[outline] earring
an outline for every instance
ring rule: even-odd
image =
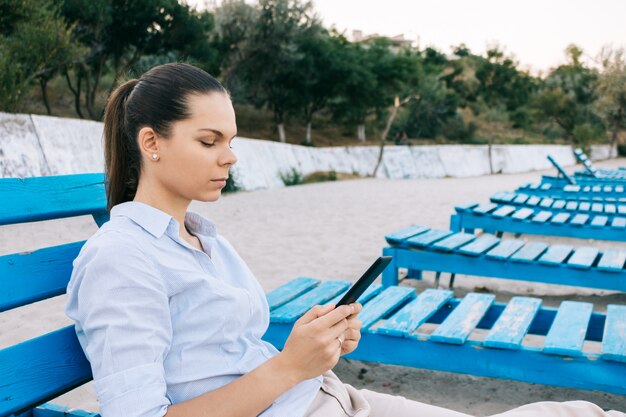
[[[153,155],[152,153],[152,159],[156,161],[157,159],[158,161],[158,156],[155,152]]]

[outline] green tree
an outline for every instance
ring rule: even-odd
[[[603,119],[610,133],[610,144],[612,149],[617,143],[619,132],[626,128],[626,58],[624,48],[615,49],[604,47],[599,56],[599,60],[602,66],[602,70],[599,77],[598,86],[599,98],[596,103],[596,107],[598,112]]]

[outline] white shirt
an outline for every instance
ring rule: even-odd
[[[204,251],[198,250],[180,238],[178,221],[164,212],[146,204],[131,201],[112,207],[110,220],[86,242],[73,264],[74,269],[67,289],[68,298],[64,313],[75,322],[76,334],[90,364],[102,417],[160,417],[166,414],[167,406],[193,398],[222,386],[251,371],[279,352],[275,347],[261,339],[269,325],[269,309],[263,289],[247,266],[226,239],[216,233],[215,225],[197,213],[187,211],[185,221],[186,228],[201,241]],[[321,376],[302,382],[280,396],[260,415],[264,417],[298,417],[304,415],[319,390],[322,380]],[[249,393],[241,392],[241,400],[245,402]]]

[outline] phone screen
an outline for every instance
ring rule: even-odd
[[[393,257],[389,256],[381,256],[371,265],[363,275],[346,293],[337,304],[338,306],[355,302],[384,270],[391,261]]]

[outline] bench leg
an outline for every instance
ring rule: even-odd
[[[417,270],[409,269],[408,271],[407,278],[419,280],[421,280],[423,279],[422,272],[421,270]]]
[[[395,249],[390,247],[383,248],[383,256],[392,256],[392,260],[382,273],[382,283],[384,289],[390,286],[398,286],[398,267],[396,261],[397,258]]]
[[[452,273],[450,276],[449,287],[450,290],[452,290],[454,286],[455,276],[457,274]]]
[[[440,280],[441,272],[437,271],[435,275],[435,288],[439,288],[440,282]]]
[[[450,230],[454,232],[460,232],[462,229],[461,221],[461,217],[457,214],[453,214],[450,218]]]

